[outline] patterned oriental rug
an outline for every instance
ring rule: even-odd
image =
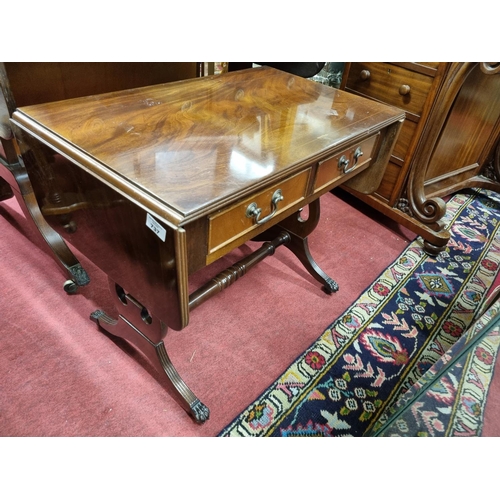
[[[490,191],[467,190],[452,197],[447,204],[446,223],[452,234],[447,249],[434,258],[424,252],[420,238],[416,239],[343,314],[330,325],[316,342],[308,349],[255,401],[221,432],[218,436],[357,436],[370,435],[376,422],[458,340],[471,324],[497,277],[500,261],[500,196]]]
[[[373,427],[373,436],[415,437],[419,436],[444,437],[465,437],[481,435],[485,406],[490,385],[498,356],[500,341],[500,303],[498,299],[451,348],[397,402],[393,407],[389,408]]]

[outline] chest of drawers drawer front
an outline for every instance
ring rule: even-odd
[[[314,186],[315,193],[323,189],[330,184],[332,184],[348,173],[358,170],[371,161],[374,149],[380,134],[376,134],[362,142],[339,153],[333,157],[319,163]],[[346,160],[349,162],[347,167],[343,167]]]
[[[263,190],[214,215],[209,218],[208,261],[212,261],[211,255],[215,254],[219,255],[222,248],[227,251],[238,246],[252,237],[249,233],[260,227],[264,228],[272,226],[281,213],[305,199],[311,168],[309,168],[292,177]],[[262,210],[260,217],[255,217],[247,214],[248,207],[252,205]],[[280,189],[282,198],[273,204],[273,196]]]
[[[417,124],[414,122],[409,120],[405,120],[403,124],[396,143],[393,150],[392,155],[393,156],[400,159],[400,160],[404,160],[410,144],[416,132]]]
[[[346,88],[361,94],[398,107],[416,115],[420,116],[433,81],[431,76],[418,73],[400,67],[385,63],[352,63],[347,80]]]
[[[394,198],[399,198],[399,190],[395,191],[395,187],[401,175],[402,170],[401,166],[389,160],[385,170],[384,176],[380,185],[376,192],[377,196],[383,198],[385,202],[391,205],[395,202]]]

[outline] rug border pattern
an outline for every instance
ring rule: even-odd
[[[352,305],[329,326],[321,336],[284,371],[280,377],[218,435],[223,436],[264,436],[274,429],[309,392],[310,388],[315,385],[334,363],[338,361],[347,347],[355,340],[356,336],[372,322],[374,316],[385,303],[394,290],[401,288],[401,284],[412,275],[417,266],[430,257],[423,251],[421,239],[417,237],[403,252],[360,296]],[[458,193],[448,202],[445,222],[449,227],[462,212],[466,205],[472,203],[473,198]],[[482,293],[491,285],[489,276],[475,276],[468,283]],[[312,353],[324,363],[320,372],[304,360],[308,353]],[[436,361],[440,355],[429,351],[428,346],[424,344],[419,351],[426,349],[429,364]],[[412,366],[405,368],[404,384],[411,386],[414,381],[411,376]],[[464,308],[464,325],[472,320],[474,311]],[[386,287],[388,293],[383,296],[378,293],[375,283]],[[445,322],[447,317],[455,311],[449,308],[440,320],[441,325]],[[479,258],[472,273],[480,274]],[[397,395],[395,390],[385,403],[394,399]],[[497,249],[497,260],[500,264],[500,249]],[[488,249],[494,245],[485,245],[482,254]],[[448,339],[450,345],[456,339]],[[456,295],[463,293],[461,288]],[[376,412],[382,413],[383,407]],[[276,414],[281,416],[276,420]]]

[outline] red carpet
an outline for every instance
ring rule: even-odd
[[[338,315],[343,312],[402,250],[415,235],[377,214],[342,191],[322,197],[322,217],[316,232],[310,237],[310,248],[318,263],[340,286],[339,292],[328,297],[286,248],[281,248],[231,287],[193,312],[189,326],[181,332],[170,331],[165,342],[172,361],[188,385],[211,412],[209,421],[201,425],[194,423],[161,386],[160,378],[124,342],[104,335],[88,317],[96,309],[109,310],[107,277],[76,251],[92,282],[73,296],[67,296],[61,287],[65,279],[56,263],[30,241],[31,236],[15,200],[0,203],[1,288],[0,293],[1,328],[0,343],[0,436],[214,436],[275,380],[290,363],[313,342]],[[212,266],[209,277],[230,260],[226,258]],[[244,248],[232,253],[231,261],[238,259]],[[202,281],[204,276],[196,275],[192,282]]]

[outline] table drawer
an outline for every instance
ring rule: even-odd
[[[223,246],[233,248],[247,241],[249,233],[259,227],[270,227],[277,216],[292,206],[305,199],[311,169],[309,168],[292,177],[260,191],[230,207],[214,215],[209,218],[209,227],[208,250],[209,255],[219,251]],[[255,216],[247,213],[252,207],[256,210],[261,210],[256,222]],[[273,196],[277,196],[277,201],[273,204]],[[282,200],[277,193],[278,189],[281,193]]]
[[[386,63],[366,63],[352,63],[346,84],[346,88],[378,100],[398,107],[416,115],[420,116],[433,81],[432,77],[400,67]]]
[[[349,173],[359,169],[364,165],[371,161],[377,140],[381,136],[379,133],[345,150],[330,158],[319,163],[314,186],[314,193],[319,191],[343,177]],[[345,162],[348,162],[347,167]]]

